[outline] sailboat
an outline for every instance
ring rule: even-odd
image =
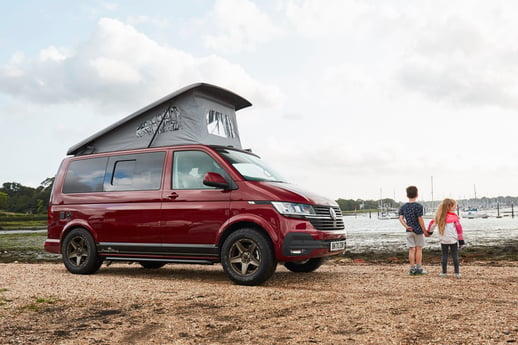
[[[431,176],[431,211],[425,210],[425,212],[423,216],[424,219],[434,219],[436,210],[434,198],[434,193],[433,176]]]
[[[461,217],[470,219],[481,218],[488,218],[488,214],[484,212],[480,212],[477,207],[467,207],[469,208],[465,209],[461,212]],[[477,199],[476,191],[476,187],[474,184],[474,188],[475,202]]]
[[[461,214],[462,217],[465,218],[471,219],[480,218],[488,218],[488,214],[483,212],[479,212],[478,208],[467,208],[469,209],[465,209]]]

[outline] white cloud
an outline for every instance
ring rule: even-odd
[[[180,50],[160,45],[131,26],[115,19],[103,18],[99,20],[95,33],[91,38],[75,48],[72,53],[51,46],[42,50],[36,58],[29,58],[20,53],[14,54],[10,62],[0,68],[0,90],[5,93],[45,103],[73,102],[86,100],[110,110],[128,111],[151,102],[179,88],[194,82],[209,82],[241,92],[265,104],[270,104],[277,98],[268,96],[277,94],[277,89],[257,82],[239,66],[217,56],[210,56],[198,58]]]
[[[467,14],[465,7],[448,7],[440,13],[430,13],[408,38],[408,45],[396,75],[403,87],[420,93],[424,96],[436,101],[443,101],[459,106],[493,106],[518,108],[518,80],[515,76],[518,71],[513,57],[517,57],[518,45],[518,38],[516,21],[501,12],[498,4],[486,3],[473,8]],[[502,35],[507,36],[503,40],[508,43],[502,46]]]
[[[90,63],[97,76],[99,79],[112,84],[135,84],[141,81],[141,76],[139,72],[129,63],[125,61],[121,60],[107,58],[103,57],[92,59]]]
[[[396,12],[390,10],[390,7],[380,3],[372,3],[365,1],[326,0],[324,5],[320,0],[307,0],[303,1],[287,0],[284,5],[286,16],[298,32],[304,36],[311,39],[334,39],[338,36],[348,35],[347,36],[356,34],[361,30],[384,18],[390,18],[394,16]]]
[[[342,59],[342,68],[333,63],[324,68],[329,71],[336,70],[344,76],[342,84],[346,87],[352,83],[361,84],[356,76],[362,74],[376,82],[381,82],[394,88],[402,88],[401,92],[415,92],[432,102],[445,102],[456,107],[496,106],[516,109],[518,105],[518,80],[515,76],[518,72],[515,61],[518,56],[518,24],[511,14],[518,9],[518,5],[507,1],[463,1],[405,2],[380,2],[331,0],[322,5],[321,1],[313,0],[298,1],[289,0],[283,3],[286,16],[294,27],[302,36],[314,40],[316,48],[328,52],[329,59]],[[349,74],[353,79],[349,81],[344,72]]]
[[[65,60],[67,56],[65,51],[64,51],[53,46],[51,46],[47,48],[40,51],[39,56],[39,60],[44,61],[50,60],[53,61],[61,61]]]
[[[266,13],[261,11],[253,2],[246,0],[216,0],[214,8],[209,17],[208,23],[211,29],[209,32],[216,32],[216,34],[207,34],[204,39],[206,47],[219,52],[230,53],[234,53],[244,51],[254,51],[258,45],[269,41],[282,33],[281,29],[274,24],[271,19]]]

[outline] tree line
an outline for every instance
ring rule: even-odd
[[[36,214],[42,214],[46,213],[54,180],[54,178],[46,178],[37,188],[29,187],[16,182],[5,182],[0,189],[0,210],[17,213]]]
[[[357,200],[349,199],[341,199],[336,200],[336,201],[342,211],[351,211],[374,210],[382,208],[391,209],[398,208],[401,204],[389,198],[378,200],[371,200],[355,199]]]

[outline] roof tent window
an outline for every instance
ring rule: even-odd
[[[102,191],[105,171],[108,158],[104,157],[102,158],[97,158],[78,160],[72,161],[69,166],[63,187],[63,193],[81,193],[98,192]]]
[[[123,191],[146,190],[156,190],[160,189],[165,156],[165,152],[152,152],[148,153],[126,155],[122,155],[110,157],[108,162],[107,171],[104,181],[104,191]]]
[[[228,114],[224,114],[220,112],[214,110],[210,110],[206,115],[206,120],[208,133],[214,135],[226,138],[235,138],[236,136],[233,123],[231,118]]]

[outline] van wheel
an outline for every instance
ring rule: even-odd
[[[65,236],[62,249],[63,261],[65,266],[69,272],[76,274],[93,274],[99,269],[104,259],[98,256],[94,239],[88,231],[84,229],[74,229]]]
[[[149,269],[157,269],[162,267],[166,264],[165,262],[153,261],[142,261],[138,263],[144,268]]]
[[[298,262],[286,262],[284,265],[287,269],[293,272],[300,273],[305,273],[312,272],[319,268],[323,263],[324,262],[324,258],[313,258],[304,261]]]
[[[237,284],[253,286],[261,284],[270,278],[274,272],[277,264],[271,243],[263,234],[253,229],[240,229],[231,233],[223,244],[221,252],[221,263],[225,271],[231,280]]]

